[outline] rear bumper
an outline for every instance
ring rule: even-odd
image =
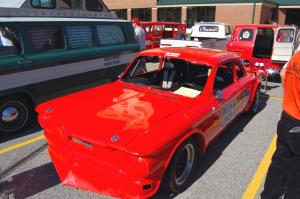
[[[272,77],[276,76],[280,74],[280,70],[278,69],[274,69],[268,68],[270,69],[266,69],[266,70],[268,77]]]
[[[109,163],[99,160],[95,160],[96,158],[89,157],[83,154],[68,151],[56,150],[52,147],[49,146],[48,150],[51,158],[61,181],[65,185],[74,187],[115,197],[126,198],[147,198],[153,195],[158,189],[160,183],[158,180],[148,179],[141,177],[127,174],[119,169],[117,165],[110,165]]]

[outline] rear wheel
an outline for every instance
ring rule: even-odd
[[[257,113],[259,108],[261,95],[260,87],[259,86],[256,90],[255,95],[253,101],[251,105],[251,107],[249,111],[249,113],[254,115],[255,114]]]
[[[178,193],[183,191],[188,186],[195,171],[196,166],[199,159],[199,147],[194,139],[190,138],[189,138],[178,148],[173,157],[170,163],[166,172],[162,183],[163,189],[169,192],[174,193]]]
[[[16,97],[8,96],[10,97],[4,97],[4,98],[0,100],[0,132],[3,133],[14,133],[18,132],[23,129],[31,123],[33,116],[33,108],[31,104],[26,98]]]

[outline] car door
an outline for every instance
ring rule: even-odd
[[[214,109],[216,118],[216,122],[214,125],[214,129],[209,137],[212,139],[216,136],[238,115],[239,111],[237,108],[238,104],[237,105],[239,91],[239,87],[235,81],[234,66],[232,61],[228,61],[219,65],[215,77],[213,89],[214,97]]]
[[[243,59],[247,60],[251,60],[252,58],[252,54],[254,47],[255,37],[257,29],[256,27],[236,27],[230,41],[229,42],[227,46],[227,50],[235,52]]]
[[[288,61],[291,57],[293,53],[295,43],[296,33],[296,28],[294,27],[280,27],[277,32],[275,38],[273,49],[272,60],[279,61]]]
[[[252,86],[253,80],[252,82],[248,75],[247,77],[242,64],[240,61],[235,61],[233,62],[234,66],[235,81],[238,88],[236,101],[237,101],[236,109],[239,113],[243,112],[246,106],[249,101],[250,97],[250,90]]]

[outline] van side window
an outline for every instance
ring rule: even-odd
[[[124,34],[120,26],[114,25],[97,25],[96,27],[98,39],[100,43],[100,45],[105,45],[118,44],[125,43],[125,39]]]
[[[227,63],[220,65],[218,68],[214,82],[214,85],[213,89],[215,93],[218,90],[222,90],[234,82],[234,77],[233,68],[231,64],[232,63]]]
[[[92,47],[95,45],[94,42],[93,32],[91,27],[86,25],[79,25],[77,26],[67,26],[66,28],[67,40],[70,48],[72,49],[79,48]]]
[[[225,34],[228,35],[232,34],[231,33],[230,26],[226,26],[225,29],[226,27],[225,32]]]
[[[81,0],[60,0],[60,8],[63,9],[81,9],[82,7],[82,5]]]
[[[294,40],[294,29],[280,29],[278,33],[276,41],[279,43],[292,43]]]
[[[56,7],[56,0],[32,0],[31,3],[32,7],[35,8],[53,9]]]
[[[99,2],[101,1],[95,0],[86,0],[86,6],[87,10],[92,11],[102,11],[103,9],[103,5]]]
[[[56,26],[52,25],[54,26],[33,26],[29,27],[29,35],[31,42],[33,51],[38,52],[51,50],[62,49],[64,48],[64,43],[62,37],[61,30],[59,26]]]
[[[19,54],[21,51],[21,47],[19,35],[16,28],[5,26],[0,26],[0,56],[15,55]]]
[[[244,41],[252,41],[254,33],[254,30],[252,29],[243,29],[240,31],[239,40]]]

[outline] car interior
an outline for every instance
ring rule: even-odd
[[[253,51],[253,56],[259,58],[270,58],[272,55],[274,39],[274,33],[273,29],[258,29],[257,32],[256,38]]]
[[[179,59],[174,59],[154,57],[139,57],[131,66],[131,67],[123,79],[125,81],[131,83],[147,86],[157,89],[180,93],[179,89],[188,88],[184,91],[190,90],[191,92],[196,91],[195,93],[200,94],[204,88],[209,75],[211,71],[211,67],[205,65],[201,65],[195,64]]]

